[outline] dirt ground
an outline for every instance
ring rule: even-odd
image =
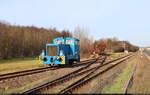
[[[71,69],[73,68],[65,68],[63,69],[54,71],[39,73],[40,74],[31,75],[20,77],[10,79],[2,81],[0,81],[0,93],[5,93],[16,92],[16,91],[24,89],[33,86],[31,85],[35,85],[39,83],[44,80],[48,80],[52,79],[51,80],[61,76],[65,74],[69,73],[69,72],[74,70],[78,68]],[[113,58],[118,57],[124,54],[115,54],[115,56],[113,56]],[[110,59],[109,57],[107,60]],[[110,57],[112,57],[111,55]]]
[[[42,72],[37,74],[30,75],[19,77],[17,77],[13,78],[0,81],[0,93],[6,94],[8,93],[17,92],[23,89],[24,89],[34,86],[32,85],[36,85],[44,81],[53,80],[59,77],[69,73],[80,68],[81,67],[76,67],[74,68],[63,68],[56,70],[51,70],[46,72]]]
[[[137,56],[137,60],[136,61],[137,65],[136,70],[134,74],[133,82],[131,87],[128,91],[128,93],[139,93],[146,94],[150,93],[150,61],[144,53],[139,52]]]
[[[100,94],[102,89],[107,85],[111,83],[115,78],[116,77],[118,76],[123,69],[124,68],[125,68],[127,64],[126,65],[127,61],[124,62],[113,68],[104,74],[101,75],[97,78],[96,78],[81,88],[74,92],[74,93],[78,93],[82,94],[80,93],[92,94],[92,93],[96,94]],[[88,91],[87,89],[88,87]]]

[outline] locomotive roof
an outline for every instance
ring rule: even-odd
[[[72,37],[64,37],[65,40],[66,39],[74,39],[79,41],[79,39]],[[58,38],[53,38],[56,39],[62,39],[63,37],[56,37]]]

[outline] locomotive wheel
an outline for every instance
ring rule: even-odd
[[[58,67],[63,67],[65,65],[59,64],[58,63]]]
[[[80,62],[80,60],[76,60],[76,62]]]
[[[69,63],[69,65],[72,65],[74,61],[72,60],[70,60]]]

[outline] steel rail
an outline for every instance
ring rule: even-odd
[[[96,71],[96,70],[105,65],[109,63],[111,63],[118,60],[126,57],[130,55],[126,55],[126,56],[121,57],[105,62],[101,62],[104,64],[100,64],[98,67],[92,68],[88,70],[81,72],[81,70],[82,70],[90,66],[92,64],[87,65],[87,67],[86,66],[83,68],[81,68],[78,70],[69,74],[65,75],[64,76],[52,81],[46,83],[36,87],[33,87],[33,88],[22,91],[20,92],[23,94],[32,93],[36,92],[41,89],[49,86],[56,85],[56,83],[59,83],[69,78],[77,76],[90,71],[90,75],[88,75],[89,77],[92,73],[92,72]]]
[[[89,64],[85,64],[87,65],[74,71],[61,77],[51,81],[43,84],[39,86],[31,88],[31,89],[24,90],[19,92],[19,93],[24,94],[34,93],[35,92],[42,88],[49,86],[56,85],[54,84],[59,83],[65,80],[78,75],[79,74],[75,74],[81,72],[80,74],[82,74],[88,71],[82,72],[81,71],[87,68],[91,65],[97,62],[98,59],[95,60],[92,60],[94,61],[87,63]],[[103,58],[103,60],[104,60],[104,59]]]
[[[69,66],[59,66],[61,67],[57,66],[53,66],[55,67],[47,67],[39,68],[28,70],[14,72],[5,74],[1,74],[0,77],[0,81],[6,79],[8,79],[21,76],[29,75],[43,72],[51,70],[55,70],[53,69],[57,68],[55,69],[67,67]],[[84,61],[82,62],[81,60],[80,64],[75,64],[77,65],[74,64],[68,67],[80,66],[82,65],[86,65],[91,62],[92,60],[92,63],[94,59],[93,58],[90,62],[90,60],[87,60],[87,64],[84,64],[86,61]],[[95,60],[97,60],[96,58]]]
[[[133,79],[134,73],[136,69],[136,65],[135,63],[130,74],[128,77],[127,81],[126,82],[123,87],[123,93],[126,94],[128,93],[128,89],[130,84],[131,84],[131,82]]]
[[[114,67],[120,63],[124,62],[126,60],[132,56],[127,56],[126,58],[109,67],[103,70],[102,71],[95,74],[93,73],[100,68],[101,67],[99,67],[92,72],[89,73],[89,74],[77,81],[67,87],[59,92],[59,94],[68,93],[69,92],[70,93],[75,89],[79,87],[89,81],[102,74],[106,72]],[[107,64],[109,63],[105,63],[105,65]],[[110,62],[112,62],[111,60]]]

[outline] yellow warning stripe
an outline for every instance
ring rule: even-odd
[[[65,56],[62,56],[61,59],[62,59],[61,64],[65,64]]]

